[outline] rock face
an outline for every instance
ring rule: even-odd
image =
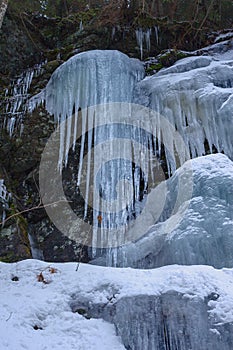
[[[31,256],[30,244],[29,244],[27,228],[27,223],[25,219],[20,215],[17,216],[16,220],[6,227],[4,225],[7,214],[9,210],[9,206],[11,205],[12,213],[13,211],[15,215],[14,208],[15,210],[14,204],[12,201],[11,195],[8,191],[4,183],[4,179],[0,179],[0,217],[1,223],[0,246],[0,251],[1,261],[9,262],[16,261],[19,259],[23,259],[30,258]]]
[[[214,146],[217,150],[223,151],[231,157],[232,151],[232,141],[231,120],[232,90],[231,86],[232,74],[231,61],[215,61],[210,57],[196,57],[182,60],[174,66],[165,70],[150,78],[145,79],[137,84],[137,91],[135,95],[135,101],[160,111],[179,132],[193,156],[205,153],[204,142],[208,139],[208,147],[212,151]],[[77,104],[77,109],[103,101],[118,101],[125,100],[129,102],[132,97],[134,84],[143,77],[143,66],[137,61],[133,60],[122,54],[113,51],[112,60],[114,66],[113,77],[112,94],[106,94],[105,89],[108,83],[102,78],[99,67],[94,67],[93,63],[99,56],[99,62],[103,63],[107,56],[100,61],[101,51],[96,50],[90,57],[86,67],[84,63],[86,54],[81,54],[74,57],[55,72],[44,92],[49,112],[55,114],[57,119],[64,118],[73,111],[73,104]],[[3,166],[7,169],[14,163],[14,179],[22,183],[18,188],[18,193],[23,200],[24,209],[28,204],[32,207],[38,205],[40,198],[37,190],[38,176],[38,166],[43,148],[54,128],[54,121],[41,107],[25,120],[23,133],[20,138],[13,138],[4,145],[1,156]],[[41,250],[41,256],[48,260],[73,259],[83,254],[82,249],[71,240],[62,237],[57,229],[49,221],[44,212],[41,208],[39,212],[28,212],[29,232],[32,240],[37,241],[35,249]],[[166,254],[162,250],[160,259],[157,251],[152,253],[153,259],[149,252],[135,259],[134,254],[129,254],[127,265],[146,267],[159,266],[168,263],[212,263],[208,252],[209,244],[200,248],[200,243],[197,244],[193,258],[188,253],[176,258],[177,243],[173,240]],[[69,199],[75,203],[76,211],[82,215],[88,210],[83,207],[83,198],[76,190],[76,184],[70,184],[77,164],[77,158],[64,173],[64,186]],[[198,212],[199,222],[205,221],[203,212],[206,205],[214,206],[218,199],[211,198],[207,204],[201,198],[193,198],[191,202],[194,214]],[[225,242],[221,253],[213,263],[217,267],[226,265],[231,266],[232,256],[225,252],[229,239],[224,236]],[[224,208],[220,213],[217,208],[213,216],[213,221],[218,217],[224,228],[230,225],[231,216]],[[89,89],[88,81],[83,78],[82,73],[86,76],[89,68],[89,75],[93,74],[99,76],[95,83],[103,87],[96,93]],[[193,228],[195,235],[189,234],[194,240],[203,229],[191,215],[185,226]],[[67,104],[60,104],[63,85],[62,78],[64,74],[68,77],[66,82]],[[160,131],[164,142],[168,139],[173,142],[166,130],[158,127],[157,133],[161,143]],[[211,123],[207,114],[208,101],[210,97],[215,105],[211,110]],[[123,69],[121,79],[121,90],[118,94],[116,82],[121,68]],[[163,221],[169,218],[170,202],[159,220]],[[72,69],[76,69],[79,64],[81,68],[82,74],[77,73],[77,79],[73,81]],[[223,230],[219,229],[219,238],[212,239],[211,246],[218,245],[218,241],[223,234]],[[165,234],[158,234],[159,250],[164,243]],[[151,225],[155,224],[152,206],[148,210]],[[63,142],[64,149],[61,153],[60,165],[64,156],[68,154]],[[80,84],[84,84],[86,88],[74,94]],[[211,222],[205,234],[212,236]],[[177,178],[175,177],[169,182],[171,187],[175,185]],[[79,146],[79,153],[85,141],[81,140]],[[176,91],[176,99],[169,91]],[[167,152],[167,163],[172,163]],[[197,96],[193,102],[193,90]],[[197,253],[199,248],[203,250],[202,254]],[[139,223],[138,229],[145,230]],[[109,77],[113,73],[109,67]],[[121,258],[120,266],[125,264]],[[116,64],[119,60],[119,66],[116,70]],[[167,94],[165,101],[162,94]],[[224,223],[227,216],[229,223]],[[85,260],[88,252],[84,252]],[[50,247],[53,241],[55,246]],[[174,192],[174,187],[169,192]],[[134,81],[130,83],[132,76]],[[184,89],[188,86],[188,92]],[[78,95],[85,90],[84,94]],[[203,88],[199,87],[204,84]]]
[[[1,30],[0,43],[1,56],[0,65],[1,78],[0,83],[4,85],[4,75],[7,80],[7,77],[15,78],[17,74],[20,74],[24,69],[37,63],[40,63],[43,58],[42,51],[46,49],[45,43],[39,34],[35,35],[35,29],[32,24],[29,27],[27,32],[24,26],[23,21],[13,15],[12,16],[7,13],[4,20]],[[25,20],[27,26],[29,25],[29,21]]]

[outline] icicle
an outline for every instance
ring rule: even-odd
[[[116,27],[113,27],[112,30],[112,36],[111,34],[112,42],[114,40],[116,31]]]
[[[80,32],[84,30],[82,29],[84,29],[82,19],[80,22],[79,30]]]
[[[2,227],[4,226],[4,222],[6,217],[6,210],[8,209],[9,201],[11,197],[11,193],[8,192],[5,185],[4,184],[4,180],[2,179],[0,179],[0,199],[1,207],[0,207],[2,215],[1,219],[2,223]]]
[[[32,256],[33,259],[40,260],[44,260],[43,252],[40,248],[39,250],[39,246],[38,242],[36,242],[35,238],[29,233],[28,232],[28,237],[30,245],[31,252]]]
[[[4,227],[4,223],[6,218],[6,212],[3,208],[2,215],[2,219],[1,217],[2,221],[2,229]]]
[[[59,151],[58,168],[61,174],[63,167],[64,154],[65,142],[66,126],[63,120],[60,124],[60,138]],[[67,158],[65,154],[65,161],[66,159]]]
[[[157,47],[159,44],[159,26],[156,26],[154,27],[155,31],[155,36]]]
[[[74,126],[73,141],[72,151],[74,152],[75,150],[76,141],[77,137],[78,127],[79,113],[78,109],[75,109],[74,122]],[[78,103],[75,104],[78,106]]]
[[[28,104],[27,104],[29,97],[28,91],[32,83],[33,77],[38,77],[42,72],[42,67],[44,63],[36,65],[32,68],[30,68],[21,74],[18,78],[11,82],[11,88],[5,90],[5,94],[6,100],[4,114],[4,119],[8,119],[8,122],[3,124],[7,125],[7,130],[11,138],[15,130],[18,126],[21,131],[22,129],[22,125],[23,119],[25,115],[28,110]]]
[[[89,200],[90,185],[91,177],[91,166],[92,156],[91,152],[92,146],[92,140],[93,134],[94,120],[92,111],[90,108],[88,115],[88,146],[87,165],[86,186],[85,202],[84,213],[84,219],[86,219]],[[93,186],[95,185],[94,183]]]
[[[142,28],[140,28],[135,31],[136,35],[137,43],[140,49],[141,61],[143,58],[143,46],[144,40],[146,44],[146,48],[149,53],[151,46],[150,38],[151,36],[151,29],[149,28],[145,31],[142,30]]]
[[[143,55],[143,39],[144,37],[143,32],[141,28],[140,28],[136,30],[136,35],[137,43],[140,49],[140,53],[141,59],[142,61]]]
[[[81,146],[79,162],[78,175],[77,186],[80,187],[81,181],[81,177],[83,165],[83,161],[84,151],[85,141],[86,121],[86,116],[85,112],[87,112],[85,111],[83,112],[82,113],[82,131],[81,142]]]
[[[71,117],[67,119],[66,128],[66,137],[65,154],[65,167],[67,166],[68,162],[68,156],[70,148],[71,138],[71,133],[72,121],[72,117]]]
[[[134,201],[140,201],[140,184],[136,184],[136,198],[131,202],[133,190],[128,192],[129,183],[133,181],[132,158],[130,145],[118,141],[122,135],[122,125],[118,126],[111,122],[112,111],[108,108],[108,103],[117,102],[132,102],[132,98],[135,84],[144,77],[144,68],[141,62],[134,59],[130,59],[125,55],[117,51],[101,51],[97,50],[79,54],[73,57],[55,71],[45,89],[40,95],[33,98],[30,102],[31,109],[45,98],[45,106],[49,113],[53,114],[56,121],[60,123],[60,147],[58,165],[61,172],[63,165],[67,166],[70,147],[75,148],[77,134],[80,133],[81,139],[77,184],[85,200],[84,213],[84,219],[88,219],[88,207],[93,200],[93,248],[92,255],[96,254],[96,247],[102,249],[108,246],[117,245],[118,239],[123,241],[128,224],[128,218],[135,205]],[[117,254],[114,248],[110,253],[112,264],[116,264]],[[97,105],[101,105],[103,108],[97,118],[95,114]],[[108,205],[114,202],[113,211],[108,210]],[[140,181],[140,172],[135,177],[136,182]],[[87,154],[84,159],[85,145],[87,146]],[[149,49],[149,35],[146,40]],[[147,175],[149,166],[145,172],[145,179]],[[130,141],[130,132],[126,136]],[[148,150],[145,158],[149,157]],[[99,118],[103,124],[99,125]],[[109,141],[109,148],[105,148]],[[111,236],[112,229],[115,233]]]
[[[15,126],[16,119],[15,117],[11,117],[8,121],[8,123],[7,130],[10,136],[11,137],[12,137]]]
[[[150,36],[151,38],[151,29],[147,29],[147,30],[144,34],[144,39],[145,37],[147,51],[149,52],[151,47]]]
[[[52,114],[54,114],[55,120],[59,121],[61,115],[63,121],[72,114],[73,106],[75,106],[75,112],[76,118],[78,114],[77,112],[79,108],[84,109],[90,106],[102,103],[126,101],[130,102],[132,98],[132,94],[135,82],[141,79],[144,75],[144,68],[135,60],[130,60],[127,56],[116,51],[97,51],[93,51],[79,54],[73,57],[67,62],[58,68],[52,76],[45,90],[30,100],[29,106],[31,111],[39,103],[46,99],[46,109]],[[65,133],[62,129],[61,143],[59,164],[61,165],[63,160],[62,157],[68,155],[70,131],[68,131],[66,140],[67,144],[66,150],[63,152]],[[84,136],[82,132],[82,141],[80,161],[80,169],[82,165],[82,157],[84,149]],[[83,118],[83,131],[84,133],[86,125]],[[80,171],[79,169],[78,186],[80,183]],[[65,78],[61,71],[67,72]],[[134,63],[135,69],[130,63]],[[119,65],[119,71],[115,68]],[[121,88],[118,87],[120,81]],[[104,79],[105,76],[110,78]],[[82,85],[82,89],[78,88]],[[104,67],[104,72],[101,68]]]

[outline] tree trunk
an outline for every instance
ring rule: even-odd
[[[7,8],[8,4],[8,0],[0,0],[0,28],[1,28],[5,13],[6,13]]]
[[[177,10],[178,4],[178,0],[176,0],[172,2],[170,6],[170,14],[169,16],[172,21],[173,21]]]
[[[160,13],[159,0],[152,0],[151,2],[151,6],[150,11],[151,15],[155,17],[160,17]]]

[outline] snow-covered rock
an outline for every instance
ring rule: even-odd
[[[202,55],[209,55],[217,59],[222,61],[227,60],[232,60],[233,58],[233,34],[232,32],[228,32],[228,33],[220,35],[216,38],[215,43],[215,44],[210,45],[201,49],[194,51],[193,54]]]
[[[0,263],[0,348],[6,350],[42,350],[51,349],[58,350],[95,350],[109,349],[154,350],[187,350],[191,349],[220,350],[231,350],[233,345],[233,273],[231,269],[216,270],[212,267],[202,266],[171,266],[150,270],[118,269],[93,266],[81,264],[76,272],[76,263],[58,264],[50,264],[33,260],[28,260],[17,263],[9,264]]]

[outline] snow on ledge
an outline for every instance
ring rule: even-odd
[[[209,316],[214,317],[216,324],[233,322],[233,269],[227,269],[217,270],[208,266],[182,266],[174,265],[151,270],[143,270],[106,268],[81,264],[76,272],[77,263],[63,263],[51,264],[34,260],[27,260],[12,264],[0,263],[0,294],[1,306],[0,329],[0,349],[32,350],[51,349],[55,350],[66,349],[92,350],[97,349],[113,349],[120,350],[124,348],[112,325],[100,319],[87,319],[77,313],[73,313],[70,307],[70,302],[74,294],[86,299],[87,302],[102,303],[116,302],[125,296],[132,297],[142,295],[158,295],[171,291],[178,292],[191,299],[196,298],[204,299],[215,292],[218,296],[217,300],[209,300]],[[38,282],[38,276],[41,272],[46,283]]]

